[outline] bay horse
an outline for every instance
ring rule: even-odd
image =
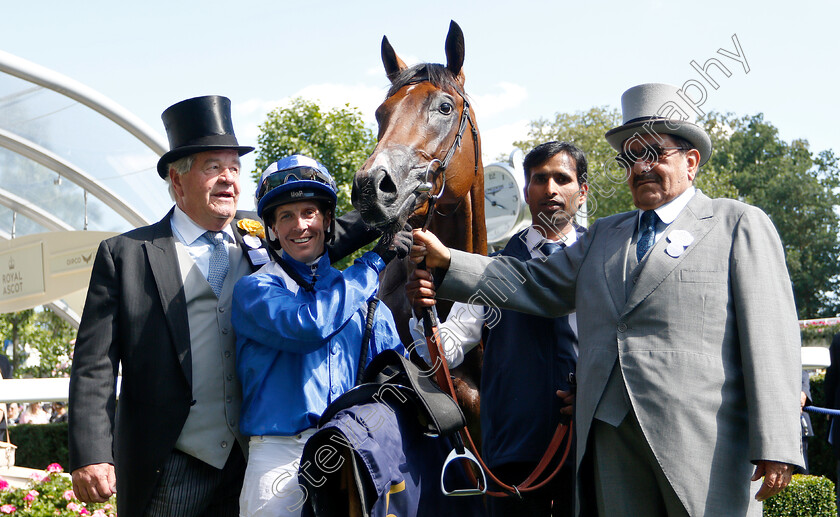
[[[381,51],[382,62],[391,85],[384,102],[377,108],[378,142],[374,151],[354,177],[351,202],[367,223],[389,233],[399,230],[407,223],[416,228],[427,226],[446,245],[453,248],[486,255],[487,251],[484,205],[483,165],[481,161],[480,138],[471,107],[464,90],[464,39],[462,29],[452,20],[445,43],[446,65],[423,63],[409,67],[397,55],[386,37],[382,38]],[[408,326],[412,310],[403,290],[414,265],[407,259],[391,262],[382,275],[379,296],[393,312],[403,343],[412,343]],[[463,367],[454,370],[456,394],[471,427],[478,422],[479,406],[478,383],[480,379],[481,349],[476,348],[466,356]],[[439,302],[437,307],[441,320],[445,320],[452,303]],[[441,196],[433,203],[432,214],[428,219],[430,194]],[[421,192],[423,183],[431,183],[433,193]]]

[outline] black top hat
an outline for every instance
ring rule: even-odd
[[[253,147],[239,145],[233,130],[229,98],[221,96],[204,96],[185,100],[170,106],[161,115],[167,134],[171,150],[161,157],[157,166],[159,175],[165,179],[168,174],[168,164],[179,159],[199,152],[229,149],[237,150],[240,156],[255,150]]]

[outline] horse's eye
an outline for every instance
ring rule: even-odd
[[[445,102],[439,106],[439,112],[445,115],[449,115],[453,110],[453,108],[452,104]]]

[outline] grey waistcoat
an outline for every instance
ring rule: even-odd
[[[595,412],[594,418],[607,423],[617,428],[631,409],[629,398],[619,362],[618,355],[616,359],[604,390]],[[635,280],[641,272],[645,262],[639,263],[636,254],[637,241],[639,236],[637,231],[627,253],[624,279],[625,285],[625,300],[629,298],[635,285]]]
[[[176,443],[176,448],[219,469],[223,468],[236,439],[240,441],[240,445],[245,444],[238,432],[238,425],[241,402],[241,387],[235,371],[235,338],[231,323],[231,303],[233,286],[239,278],[251,272],[240,248],[229,248],[230,268],[225,280],[220,298],[216,298],[209,284],[182,243],[175,241],[186,298],[189,323],[192,366],[192,392],[193,400],[187,420]],[[244,453],[248,447],[242,447]]]

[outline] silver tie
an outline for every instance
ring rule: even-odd
[[[210,259],[209,266],[208,281],[216,296],[219,297],[229,268],[229,258],[225,243],[224,232],[219,232],[207,231],[204,235],[209,242],[214,246]]]

